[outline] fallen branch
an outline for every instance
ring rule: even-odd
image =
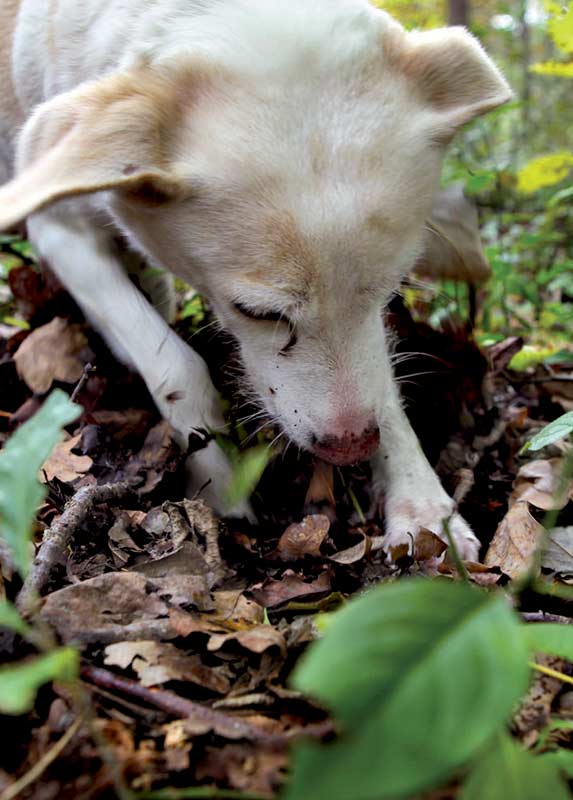
[[[95,485],[83,487],[71,498],[60,517],[45,531],[42,543],[37,553],[31,570],[17,599],[17,606],[22,614],[29,615],[34,612],[40,595],[48,582],[55,565],[65,560],[65,553],[71,539],[91,511],[94,505],[106,502],[117,502],[134,490],[133,482],[119,482],[99,486]]]
[[[133,680],[119,676],[105,669],[87,665],[82,668],[81,674],[84,679],[100,687],[125,693],[156,707],[177,718],[191,720],[205,729],[205,733],[211,731],[227,739],[245,739],[273,748],[281,748],[286,746],[296,737],[309,737],[320,739],[335,732],[331,721],[314,724],[283,734],[270,733],[262,727],[183,698],[171,691],[156,688],[152,689],[145,687]]]

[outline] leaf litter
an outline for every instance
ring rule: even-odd
[[[80,509],[42,577],[41,619],[61,642],[79,647],[82,658],[82,690],[89,701],[91,722],[79,720],[72,739],[41,777],[20,795],[25,799],[112,797],[127,788],[132,792],[202,785],[272,798],[284,782],[290,743],[300,737],[329,738],[335,733],[325,711],[287,682],[295,662],[317,636],[316,615],[342,606],[347,598],[380,581],[403,575],[458,576],[441,539],[429,530],[421,533],[412,556],[405,551],[392,568],[383,561],[383,520],[370,517],[369,476],[366,466],[338,470],[288,450],[269,464],[252,499],[260,525],[215,518],[201,500],[184,498],[186,454],[175,444],[168,424],[159,419],[142,380],[117,363],[57,285],[26,264],[11,271],[11,289],[32,329],[0,342],[0,393],[0,442],[38,409],[40,396],[55,385],[72,393],[85,412],[44,464],[40,475],[48,491],[37,520],[36,549],[81,494],[122,482],[127,489],[115,496],[105,494]],[[471,580],[486,588],[519,578],[536,565],[534,555],[544,536],[544,514],[557,513],[539,568],[554,581],[566,585],[573,576],[573,520],[570,483],[561,481],[568,448],[558,441],[537,452],[519,454],[524,444],[549,420],[570,407],[560,381],[545,380],[544,366],[532,367],[524,377],[507,366],[520,345],[513,337],[483,353],[460,326],[438,331],[416,320],[398,299],[392,305],[388,320],[398,334],[399,348],[438,356],[448,369],[404,385],[412,421],[426,451],[484,545],[484,563],[466,565]],[[43,690],[32,714],[14,719],[14,732],[0,759],[0,789],[8,787],[44,756],[73,722],[77,703],[67,686],[56,684]],[[514,732],[529,746],[537,740],[549,717],[573,704],[573,694],[548,676],[539,676],[514,719]],[[244,415],[239,396],[220,366],[234,357],[224,340],[193,330],[195,345],[213,367],[214,378],[229,402],[231,420]],[[1,639],[5,662],[31,651],[16,638]],[[5,592],[14,600],[20,584],[4,562]],[[232,429],[236,447],[252,433],[247,426]],[[553,366],[551,376],[573,374],[573,362]],[[190,320],[180,321],[180,332],[188,338]],[[262,432],[257,439],[262,445],[275,434]],[[562,659],[551,664],[566,670]]]

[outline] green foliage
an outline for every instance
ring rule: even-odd
[[[550,755],[535,756],[523,749],[505,733],[498,736],[472,770],[459,796],[459,800],[539,800],[544,797],[553,800],[568,800],[570,793],[553,760]]]
[[[76,679],[79,672],[79,655],[77,651],[71,648],[59,648],[47,654],[35,657],[27,661],[0,668],[0,713],[15,715],[26,713],[32,708],[38,689],[46,683],[55,680],[68,682]]]
[[[27,574],[30,563],[30,538],[33,521],[38,507],[45,495],[45,489],[38,480],[38,471],[62,436],[62,428],[77,419],[81,410],[79,406],[73,404],[64,392],[56,390],[48,398],[41,409],[12,435],[0,454],[0,534],[9,546],[15,564],[22,577]]]
[[[255,489],[272,455],[271,449],[266,445],[261,445],[248,450],[243,454],[236,452],[232,460],[233,473],[231,482],[227,494],[227,502],[231,507],[249,498]]]
[[[557,441],[569,435],[573,430],[573,412],[567,412],[562,415],[547,425],[527,442],[522,449],[522,453],[528,450],[536,451]]]
[[[339,612],[329,626],[325,638],[312,647],[295,674],[295,687],[310,693],[333,709],[342,727],[342,740],[327,747],[303,745],[297,753],[293,781],[286,800],[346,800],[350,796],[364,800],[406,797],[438,784],[476,755],[489,739],[501,730],[528,682],[527,646],[517,620],[502,595],[481,592],[462,584],[410,580],[377,588]]]
[[[5,600],[0,603],[0,628],[8,629],[24,637],[29,633],[29,627],[24,621],[14,606]]]

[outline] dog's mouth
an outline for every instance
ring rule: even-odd
[[[337,466],[348,466],[367,460],[373,456],[379,446],[380,438],[379,430],[377,428],[367,432],[358,438],[348,435],[340,438],[330,437],[314,444],[311,449],[312,453],[321,459]]]

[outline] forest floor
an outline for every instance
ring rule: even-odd
[[[1,718],[0,797],[8,798],[16,780],[22,781],[18,798],[39,800],[103,798],[274,797],[285,778],[290,744],[304,736],[326,740],[335,733],[327,712],[289,686],[289,676],[298,658],[317,636],[316,614],[338,608],[347,598],[380,581],[417,575],[457,577],[441,539],[429,532],[419,538],[413,555],[394,553],[395,565],[387,566],[381,543],[383,519],[369,518],[368,467],[333,469],[292,448],[274,455],[252,499],[259,524],[216,519],[200,499],[185,499],[184,453],[173,442],[169,426],[158,417],[142,380],[115,360],[60,287],[25,258],[8,275],[17,313],[29,328],[0,327],[0,444],[38,409],[51,387],[63,387],[85,411],[42,469],[50,493],[39,512],[36,541],[67,512],[68,534],[64,549],[48,563],[41,589],[41,619],[61,641],[81,647],[83,675],[79,686],[44,686],[30,715]],[[515,336],[482,351],[474,342],[466,325],[449,324],[439,331],[415,319],[400,300],[394,301],[388,318],[401,351],[418,354],[398,365],[409,416],[430,459],[483,544],[481,563],[466,564],[472,580],[482,586],[504,585],[527,572],[541,534],[544,515],[559,505],[558,530],[544,556],[543,571],[555,581],[568,583],[573,573],[573,518],[568,497],[555,500],[568,446],[559,443],[536,454],[519,455],[523,444],[548,421],[573,407],[573,359],[516,372],[508,365],[523,343]],[[233,362],[232,347],[206,325],[199,332],[189,317],[177,323],[180,334],[204,355],[228,404],[234,443],[271,441],[276,433],[236,422],[250,411],[220,365]],[[514,721],[514,731],[527,745],[535,742],[551,715],[573,716],[573,693],[555,678],[540,676]],[[527,618],[570,620],[572,603],[524,594],[519,611]],[[6,664],[33,652],[16,634],[0,633],[0,656]],[[14,600],[20,585],[8,562],[3,564],[2,593]],[[569,731],[559,732],[561,746],[572,747]],[[456,785],[431,797],[455,797]]]

